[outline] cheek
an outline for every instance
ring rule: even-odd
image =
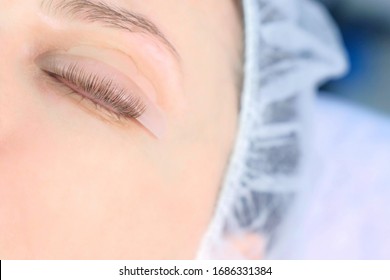
[[[191,155],[184,156],[175,153],[176,147],[165,147],[140,131],[118,129],[96,119],[65,100],[59,101],[54,97],[48,99],[28,90],[14,81],[8,80],[6,92],[1,91],[2,96],[7,96],[8,110],[1,111],[1,119],[4,120],[1,135],[0,162],[0,257],[15,258],[191,258],[204,226],[207,215],[199,213],[199,205],[206,192],[199,192],[199,184],[190,184],[185,178],[185,172],[192,171],[182,169],[181,157],[191,159]],[[187,220],[191,216],[195,218],[190,225]]]

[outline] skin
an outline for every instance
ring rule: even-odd
[[[233,1],[187,0],[142,1],[136,0],[105,0],[109,4],[114,4],[150,18],[162,31],[178,52],[179,60],[159,41],[142,34],[134,34],[66,18],[53,18],[40,10],[40,0],[30,0],[21,5],[18,1],[0,0],[0,134],[0,259],[190,259],[195,257],[201,239],[210,221],[225,168],[235,139],[238,109],[237,71],[241,62],[242,37],[239,13]],[[66,94],[54,86],[48,88],[35,61],[37,56],[49,51],[62,50],[80,45],[87,45],[101,49],[114,48],[119,54],[133,60],[140,74],[152,83],[156,92],[156,101],[165,117],[166,130],[162,139],[157,139],[134,120],[113,121],[88,101]]]

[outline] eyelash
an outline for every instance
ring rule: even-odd
[[[63,67],[56,65],[54,66],[52,71],[44,71],[48,75],[53,78],[58,82],[70,89],[72,93],[78,94],[80,96],[87,99],[95,104],[97,108],[101,107],[113,114],[119,119],[124,118],[128,119],[140,117],[146,110],[146,106],[139,97],[137,97],[130,93],[125,89],[115,84],[114,81],[109,78],[101,77],[93,73],[89,73],[75,63]]]

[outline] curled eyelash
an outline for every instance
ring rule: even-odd
[[[128,89],[125,89],[114,83],[114,81],[109,78],[100,76],[96,74],[86,71],[77,64],[73,63],[62,67],[55,64],[52,71],[44,71],[49,75],[68,87],[84,98],[88,99],[96,105],[102,107],[115,115],[119,118],[138,118],[145,112],[146,106],[141,98],[130,93]]]

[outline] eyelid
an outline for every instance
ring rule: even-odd
[[[88,45],[83,44],[71,48],[66,51],[66,54],[71,54],[82,57],[94,59],[95,57],[100,59],[98,60],[118,70],[121,73],[125,74],[129,79],[135,80],[137,84],[144,94],[145,94],[153,101],[157,101],[157,96],[155,88],[153,83],[142,74],[136,63],[133,58],[117,49],[105,48],[98,48]]]
[[[97,60],[80,56],[63,53],[47,53],[38,57],[35,62],[44,71],[56,74],[55,72],[57,67],[66,68],[76,64],[84,71],[103,78],[105,77],[109,78],[109,80],[125,89],[128,94],[140,99],[145,106],[145,110],[136,120],[152,133],[155,137],[160,138],[163,136],[165,129],[165,121],[164,114],[155,101],[149,98],[147,94],[142,92],[135,82],[131,81],[128,77],[111,66],[108,65]]]

